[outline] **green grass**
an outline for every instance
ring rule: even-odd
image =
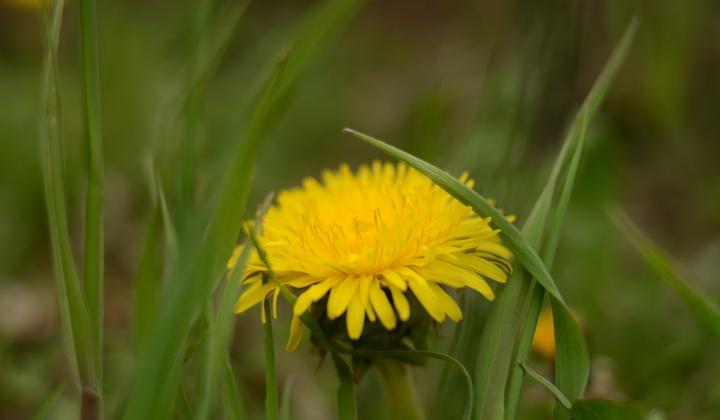
[[[611,219],[656,275],[678,296],[703,331],[678,315],[658,313],[661,285],[639,281],[650,274],[636,257],[630,267],[618,263],[621,248],[600,249],[607,223],[595,213],[599,201],[618,194],[605,166],[631,159],[617,156],[628,150],[600,107],[620,73],[638,29],[633,20],[596,77],[602,54],[595,52],[584,77],[595,82],[579,106],[553,161],[547,142],[535,144],[546,128],[542,123],[542,81],[557,71],[552,64],[523,73],[532,60],[521,56],[553,52],[538,37],[519,50],[488,50],[488,74],[437,82],[437,87],[416,87],[435,59],[428,40],[418,52],[406,48],[402,20],[382,5],[366,6],[362,0],[321,1],[296,16],[259,3],[199,1],[177,10],[161,9],[168,25],[114,39],[113,14],[123,7],[83,0],[71,5],[56,0],[43,14],[46,47],[41,83],[40,166],[64,348],[61,356],[49,343],[41,363],[17,350],[0,355],[0,397],[16,386],[12,375],[43,376],[32,395],[17,404],[33,405],[34,418],[129,419],[287,419],[324,413],[312,405],[323,400],[328,416],[345,420],[384,418],[402,403],[416,404],[407,396],[388,402],[376,389],[370,373],[358,384],[355,359],[412,360],[421,405],[405,411],[472,420],[529,418],[586,419],[639,419],[645,409],[709,419],[719,410],[713,340],[720,332],[720,310],[711,284],[700,287],[681,274],[677,264],[621,211],[612,211]],[[268,268],[268,281],[279,283],[285,308],[294,304],[295,293],[281,285],[256,237],[276,189],[301,184],[301,177],[346,160],[353,162],[386,155],[412,166],[481,216],[489,217],[514,255],[514,273],[491,304],[461,295],[466,319],[455,327],[440,326],[426,350],[354,350],[327,334],[309,312],[300,318],[314,339],[294,355],[275,351],[287,330],[286,308],[273,320],[270,299],[263,302],[268,320],[262,328],[253,314],[240,318],[232,310],[243,289],[241,271],[254,249]],[[530,345],[544,304],[553,312],[556,355],[551,364],[534,356]],[[480,186],[472,190],[440,168],[474,164]],[[587,398],[592,363],[599,376],[612,378],[603,398]],[[133,190],[131,229],[116,215],[125,189]],[[144,117],[139,103],[156,103],[152,88],[170,94],[165,106]],[[342,136],[339,125],[362,126],[398,139],[397,147],[348,127]],[[516,226],[488,197],[496,197],[505,209],[531,209]],[[653,341],[659,350],[642,361],[634,354],[640,340]],[[240,239],[245,245],[234,271],[226,272],[225,264]],[[123,167],[122,159],[146,163],[146,174]],[[158,51],[172,51],[165,67],[152,68]],[[243,225],[263,196],[247,239]],[[460,91],[475,95],[475,105],[449,97]],[[123,231],[142,232],[138,251]],[[413,88],[411,100],[394,97],[405,85]],[[648,370],[661,376],[656,385],[643,383]],[[545,161],[552,161],[547,179],[538,176]],[[402,79],[386,74],[407,64]],[[264,21],[277,13],[279,24],[269,29]],[[560,80],[568,92],[582,82]],[[61,24],[78,21],[77,35]],[[14,344],[0,336],[3,352]],[[617,400],[648,400],[642,404],[621,403]],[[398,387],[412,388],[406,377]],[[686,385],[692,396],[679,395]],[[68,57],[77,52],[77,67]],[[632,82],[622,80],[618,92]]]

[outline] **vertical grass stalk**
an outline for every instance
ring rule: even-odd
[[[386,390],[391,409],[391,418],[395,419],[414,420],[424,420],[424,416],[417,395],[412,379],[410,369],[404,363],[388,358],[378,358],[376,361],[378,371]]]
[[[87,164],[87,189],[85,219],[85,238],[84,273],[85,299],[91,324],[94,343],[93,349],[95,364],[95,390],[83,390],[84,400],[91,397],[95,394],[98,400],[94,402],[88,402],[97,413],[97,418],[102,418],[102,388],[103,308],[103,262],[104,256],[103,227],[104,172],[103,163],[102,138],[100,116],[100,95],[97,44],[95,0],[79,0],[80,45],[83,86],[84,132]]]

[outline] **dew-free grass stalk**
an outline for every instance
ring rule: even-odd
[[[103,223],[104,176],[100,106],[100,95],[95,0],[79,0],[80,47],[83,89],[84,131],[87,166],[87,188],[85,218],[84,292],[94,340],[93,350],[95,363],[95,389],[83,389],[84,410],[94,409],[98,418],[102,418],[103,370],[103,320],[104,316],[103,305],[103,268],[104,256]],[[97,401],[91,400],[96,395]]]
[[[48,217],[54,262],[55,277],[64,336],[72,369],[81,392],[81,418],[95,418],[96,411],[82,410],[83,407],[90,407],[96,387],[95,363],[93,350],[94,342],[91,323],[75,266],[70,240],[65,195],[63,148],[63,137],[61,125],[61,103],[59,90],[59,74],[57,54],[64,2],[60,0],[53,3],[51,12],[48,8],[43,8],[44,23],[47,43],[47,53],[43,76],[43,99],[44,113],[41,130],[41,147],[43,176]]]
[[[223,394],[222,398],[225,417],[228,420],[244,420],[247,418],[242,398],[231,364],[228,362],[226,366],[223,384]]]
[[[391,418],[395,419],[414,420],[422,420],[425,418],[410,374],[409,367],[402,362],[389,359],[377,359],[375,363],[381,379],[386,391],[387,398],[391,408]]]

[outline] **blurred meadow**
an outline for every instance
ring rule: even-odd
[[[139,363],[143,327],[148,341],[164,324],[138,309],[138,284],[148,273],[183,271],[183,259],[201,252],[197,243],[212,212],[239,143],[257,144],[248,202],[236,213],[237,223],[252,216],[269,192],[295,186],[325,169],[393,158],[341,132],[347,126],[370,134],[456,175],[467,169],[483,197],[491,197],[522,226],[544,186],[574,116],[634,16],[640,21],[635,39],[587,130],[584,148],[551,272],[586,339],[591,369],[585,397],[636,402],[649,419],[720,419],[720,333],[715,302],[720,302],[720,121],[720,2],[711,0],[509,1],[358,1],[336,15],[316,13],[335,1],[283,0],[243,1],[98,1],[96,29],[99,107],[104,179],[104,318],[101,323],[104,417],[129,419],[142,403],[142,369],[153,365],[149,356]],[[63,334],[43,182],[42,152],[47,39],[41,1],[0,0],[0,419],[79,418],[78,390]],[[65,196],[72,249],[83,279],[89,154],[83,92],[87,79],[81,59],[81,0],[65,3],[57,54]],[[289,419],[336,419],[336,378],[331,360],[322,361],[307,339],[296,352],[283,351],[291,316],[285,304],[274,324],[278,388],[288,390]],[[229,357],[248,419],[264,418],[266,369],[259,309],[234,317]],[[412,371],[428,420],[461,418],[466,396],[461,385],[438,403],[438,385],[447,379],[442,362],[431,360]],[[188,402],[193,418],[228,418],[214,398],[207,415],[197,415],[193,377],[206,368],[190,350],[179,397],[174,398],[171,418],[188,418],[178,400]],[[369,373],[355,389],[359,419],[391,419],[378,377]],[[551,419],[554,396],[536,381],[525,378],[516,419]],[[464,299],[465,321],[443,323],[431,339],[431,348],[450,352],[456,326],[466,323],[477,330],[494,302]],[[287,54],[287,84],[280,83],[266,115],[257,110],[277,68]],[[554,350],[535,346],[527,365],[552,379]],[[188,336],[180,341],[191,348],[209,327],[187,314]],[[657,257],[626,223],[621,208],[667,257]],[[150,312],[163,312],[174,294],[158,288]],[[146,247],[164,249],[165,259],[148,263]],[[665,265],[670,264],[693,289],[688,293]],[[459,358],[472,369],[472,345]],[[215,286],[220,280],[216,267],[207,270]],[[211,305],[187,311],[210,311]]]

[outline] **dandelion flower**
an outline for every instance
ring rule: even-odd
[[[279,193],[276,204],[267,211],[258,241],[267,253],[269,263],[281,283],[300,294],[293,308],[293,319],[288,349],[293,350],[300,341],[304,329],[298,317],[312,307],[320,305],[327,320],[344,319],[345,333],[350,340],[359,340],[368,322],[378,322],[388,331],[411,318],[411,310],[423,312],[439,324],[447,318],[457,322],[464,316],[451,291],[470,287],[491,301],[495,295],[487,280],[505,282],[511,267],[508,261],[511,255],[498,236],[499,231],[490,226],[491,218],[482,218],[418,172],[402,164],[374,162],[371,166],[363,165],[354,174],[346,164],[335,171],[324,171],[320,181],[306,177],[302,185]],[[276,315],[279,289],[274,282],[266,280],[267,268],[254,251],[250,256],[242,277],[247,286],[236,304],[235,311],[241,313],[258,304],[272,294],[275,301],[273,311]],[[239,247],[227,266],[233,269],[240,253]],[[473,182],[465,174],[459,179],[472,188]]]
[[[551,309],[544,309],[540,314],[537,323],[531,346],[533,351],[545,358],[549,360],[554,359],[555,353],[555,346],[554,325],[552,313]]]

